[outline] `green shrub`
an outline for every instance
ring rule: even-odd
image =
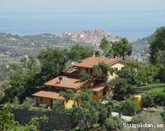
[[[150,107],[154,106],[154,98],[150,95],[144,95],[143,98],[143,107]]]
[[[133,115],[139,112],[139,109],[134,101],[130,99],[128,99],[124,101],[121,103],[121,112],[124,114],[129,115]]]
[[[122,78],[117,78],[113,80],[112,79],[111,83],[114,88],[114,94],[115,92],[114,98],[120,100],[124,99],[124,97],[125,97],[129,94],[130,90],[130,85],[131,84],[127,83],[127,80]]]
[[[159,70],[157,75],[158,79],[162,82],[165,82],[165,66],[161,66]]]
[[[165,93],[163,92],[161,92],[157,94],[154,99],[154,102],[156,105],[163,106],[165,105]]]
[[[106,128],[108,131],[121,129],[122,127],[122,122],[121,118],[115,117],[114,118],[112,117],[108,118],[107,117],[105,124]]]
[[[86,70],[81,70],[79,74],[80,80],[83,81],[89,80],[91,77],[92,76],[88,73],[87,72]]]
[[[117,72],[117,74],[120,78],[124,78],[127,82],[128,83],[132,85],[135,85],[140,82],[138,82],[137,73],[137,69],[134,67],[130,65],[128,65],[122,68],[122,69]]]
[[[53,102],[53,106],[52,110],[55,112],[59,113],[64,112],[65,108],[64,106],[64,102],[60,100],[57,100]]]
[[[17,109],[20,108],[20,102],[18,98],[19,97],[15,97],[14,101],[13,102],[13,108]]]
[[[162,120],[163,120],[165,124],[165,111],[162,113],[161,114]]]
[[[33,107],[34,100],[31,98],[26,97],[24,101],[20,106],[20,108],[24,108],[28,109],[32,107]]]
[[[154,90],[152,91],[151,91],[143,95],[143,107],[152,107],[157,105],[158,106],[164,106],[165,104],[165,92],[160,90]]]

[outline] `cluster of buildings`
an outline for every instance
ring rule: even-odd
[[[77,63],[71,67],[62,71],[61,75],[57,77],[52,79],[49,81],[45,83],[45,88],[42,90],[32,95],[35,97],[38,106],[39,105],[43,105],[43,104],[47,107],[52,107],[53,103],[53,101],[58,100],[63,100],[64,98],[60,95],[60,91],[64,91],[69,89],[74,91],[75,93],[81,90],[82,89],[88,89],[92,91],[93,93],[93,99],[97,101],[101,100],[103,98],[104,94],[105,83],[104,83],[103,79],[92,78],[88,80],[82,81],[80,79],[79,74],[81,70],[85,70],[87,73],[92,74],[95,65],[96,67],[100,62],[107,64],[108,64],[112,67],[110,68],[116,68],[119,70],[126,65],[126,62],[123,61],[117,58],[110,58],[91,56],[93,57],[86,58]],[[116,77],[116,74],[112,74],[108,73],[107,79],[110,81]],[[108,96],[112,97],[113,95],[113,90],[110,90],[109,93],[110,95]]]
[[[104,31],[100,30],[86,30],[88,31],[76,32],[67,32],[65,31],[63,35],[65,37],[69,38],[74,41],[80,43],[86,43],[94,45],[98,45],[99,46],[101,39],[105,38],[104,37],[108,39],[108,40],[113,42],[121,40],[120,39],[120,38]]]

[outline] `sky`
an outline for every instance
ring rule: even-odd
[[[117,11],[151,11],[149,10],[160,11],[165,10],[165,0],[0,0],[0,12],[98,12]]]

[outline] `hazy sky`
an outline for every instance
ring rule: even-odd
[[[129,10],[134,11],[153,10],[165,10],[165,0],[0,0],[0,12],[91,12],[114,11],[125,11]]]

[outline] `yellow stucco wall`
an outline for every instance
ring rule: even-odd
[[[65,101],[64,103],[65,109],[71,109],[75,103],[75,101],[73,100],[68,100],[67,102]]]
[[[48,98],[43,98],[37,97],[35,98],[37,103],[40,104],[44,104],[48,106],[52,106],[52,102],[54,102],[52,100]]]
[[[113,68],[117,68],[119,70],[126,65],[123,64],[121,63],[117,63],[111,66]]]
[[[110,67],[115,68],[117,68],[115,69],[121,70],[121,68],[125,66],[125,65],[121,63],[117,63],[115,64]],[[109,72],[108,74],[108,80],[112,80],[117,77],[117,76],[114,72],[112,76]]]

